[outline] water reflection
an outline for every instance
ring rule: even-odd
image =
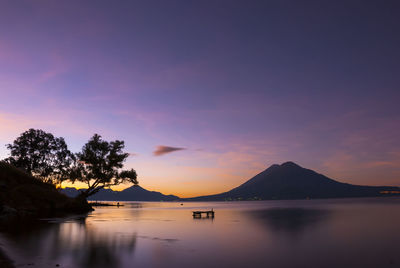
[[[127,236],[125,235],[108,236],[106,235],[100,236],[96,233],[90,232],[87,235],[77,247],[78,251],[75,251],[75,255],[74,257],[77,261],[77,266],[84,267],[120,267],[120,256],[127,254],[133,254],[136,244],[136,235]],[[78,250],[83,248],[85,250]]]
[[[274,232],[286,232],[291,235],[295,235],[301,233],[306,229],[322,223],[324,221],[328,220],[332,212],[328,210],[319,209],[301,208],[269,208],[271,209],[251,211],[247,212],[254,218],[264,224]]]
[[[57,264],[65,268],[93,267],[268,267],[282,268],[291,267],[372,267],[399,267],[400,257],[398,246],[400,219],[400,199],[377,199],[360,201],[361,200],[327,200],[248,202],[189,203],[182,206],[178,203],[124,203],[124,207],[98,207],[92,214],[63,219],[49,219],[45,221],[19,224],[4,233],[0,233],[0,242],[8,255],[16,261],[16,266],[53,267]],[[215,209],[215,218],[193,219],[192,211]]]
[[[76,267],[120,267],[120,256],[125,254],[132,255],[135,249],[137,237],[135,233],[134,234],[99,232],[86,223],[87,217],[77,217],[66,220],[53,220],[46,222],[32,222],[29,227],[21,225],[15,225],[9,228],[6,237],[8,241],[13,241],[8,246],[16,248],[14,258],[18,260],[28,260],[26,262],[16,264],[23,266],[26,265],[35,265],[39,267],[47,267],[56,265],[62,262],[63,266]],[[31,263],[32,258],[37,261]],[[66,255],[69,258],[65,259]]]

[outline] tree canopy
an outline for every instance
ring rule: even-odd
[[[21,134],[18,138],[14,140],[12,144],[7,144],[6,146],[10,151],[10,157],[3,160],[16,167],[24,170],[28,173],[42,180],[42,181],[54,184],[59,184],[63,181],[69,178],[70,167],[75,160],[74,155],[69,151],[63,137],[55,137],[51,134],[39,129],[29,129]]]
[[[89,187],[81,193],[85,198],[96,193],[102,188],[116,185],[127,182],[137,184],[137,175],[134,169],[121,171],[123,164],[129,155],[128,153],[122,152],[125,146],[123,141],[117,140],[109,142],[103,140],[101,136],[96,133],[83,147],[81,152],[76,154],[77,160],[71,170],[70,180],[73,182],[78,181],[86,183]]]
[[[50,133],[37,129],[30,129],[23,133],[11,144],[5,145],[10,151],[10,157],[3,160],[16,167],[21,169],[45,182],[51,183],[55,185],[60,184],[64,181],[70,181],[73,183],[78,181],[87,184],[88,188],[81,193],[81,196],[86,198],[96,193],[103,188],[117,185],[123,183],[129,183],[138,184],[136,171],[134,169],[126,170],[122,170],[123,164],[129,155],[129,153],[124,152],[124,141],[117,140],[109,142],[102,139],[100,135],[96,134],[84,145],[81,152],[74,154],[69,151],[64,139],[55,137]]]

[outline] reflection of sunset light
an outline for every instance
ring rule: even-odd
[[[86,229],[85,225],[77,223],[73,221],[74,222],[66,222],[60,225],[60,236],[63,242],[64,243],[69,246],[75,247],[79,247],[80,246],[80,242],[86,235]]]
[[[382,191],[379,193],[384,194],[400,194],[400,191],[396,191],[394,190],[392,191]]]
[[[399,213],[393,213],[399,209],[399,199],[387,198],[380,199],[310,200],[297,200],[246,202],[186,202],[182,203],[170,202],[123,202],[124,207],[98,207],[86,217],[80,216],[50,220],[50,223],[43,222],[32,233],[24,226],[25,234],[8,237],[1,235],[0,240],[7,250],[12,249],[16,256],[12,255],[18,261],[17,266],[34,260],[36,266],[45,267],[59,263],[66,267],[153,267],[157,266],[170,267],[191,267],[195,256],[197,266],[208,267],[218,263],[222,267],[245,267],[250,263],[255,267],[263,267],[267,264],[282,263],[282,267],[307,266],[318,267],[322,260],[327,263],[336,263],[335,267],[348,267],[346,262],[350,260],[354,263],[364,262],[365,252],[381,252],[377,254],[370,254],[374,261],[383,260],[397,256],[398,226],[400,219]],[[192,211],[207,210],[212,208],[215,212],[215,218],[192,219]],[[292,250],[300,253],[293,258],[287,258],[287,252]],[[381,220],[390,217],[390,222]],[[359,266],[366,267],[372,259],[368,259],[368,264]],[[332,259],[332,249],[336,258]],[[330,248],[328,256],[326,248]]]

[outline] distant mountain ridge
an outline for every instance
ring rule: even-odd
[[[179,197],[172,195],[165,195],[159,192],[153,191],[149,191],[137,185],[138,186],[132,186],[121,191],[114,191],[111,189],[101,189],[99,192],[88,198],[90,200],[118,201],[171,201],[178,200]],[[67,196],[74,197],[79,194],[79,190],[75,188],[68,187],[59,190]]]
[[[153,191],[149,191],[139,186],[133,186],[121,191],[114,191],[110,189],[103,189],[94,195],[89,197],[89,200],[120,201],[174,201],[178,200],[185,201],[214,201],[237,200],[268,200],[291,199],[339,198],[354,197],[374,197],[395,194],[400,194],[400,187],[386,186],[362,186],[339,182],[329,178],[312,170],[304,168],[292,162],[286,162],[280,165],[275,164],[258,174],[241,185],[229,191],[219,194],[189,198],[180,198],[174,195],[165,195],[159,192]],[[77,196],[80,192],[75,188],[64,188],[59,191],[71,197]]]
[[[342,183],[329,178],[312,170],[304,168],[292,162],[286,162],[280,165],[275,164],[255,176],[241,185],[227,192],[213,195],[182,199],[188,201],[211,201],[234,200],[260,200],[283,199],[330,198],[363,197],[370,197],[387,195],[387,193],[400,193],[400,187],[382,186],[364,186]]]

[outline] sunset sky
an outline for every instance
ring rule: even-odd
[[[5,145],[29,128],[39,128],[65,138],[71,151],[78,152],[95,132],[107,140],[123,139],[130,154],[125,167],[136,169],[141,187],[184,197],[222,192],[237,186],[272,164],[292,161],[343,182],[367,185],[400,185],[400,1],[392,1],[323,1],[272,0],[266,1],[200,0],[162,1],[17,1],[7,0],[0,3],[0,160],[9,155]]]

